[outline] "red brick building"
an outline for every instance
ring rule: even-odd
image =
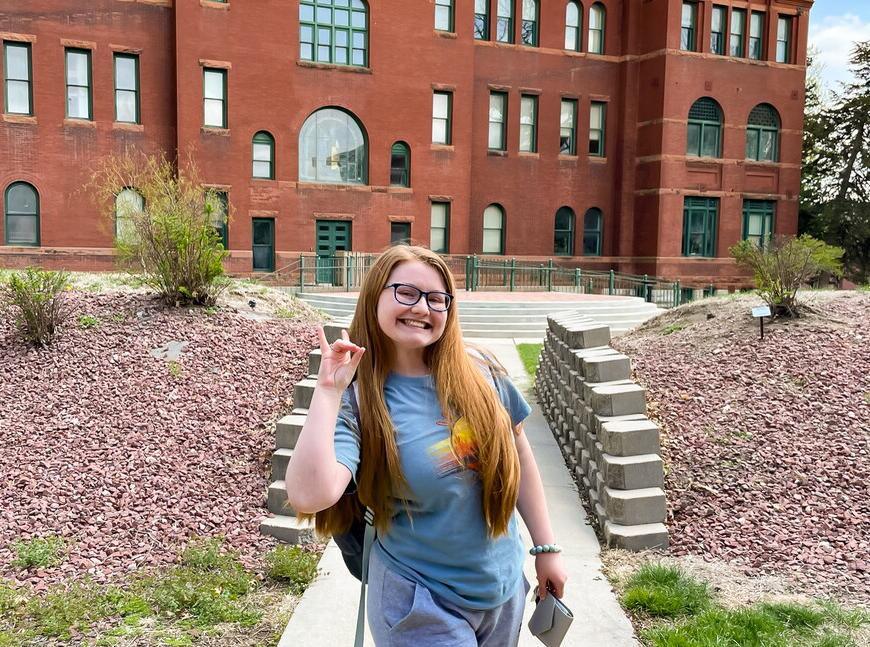
[[[111,267],[115,227],[98,216],[82,188],[97,159],[132,146],[147,151],[192,151],[206,183],[226,193],[232,216],[226,231],[232,272],[281,268],[301,252],[374,251],[405,237],[448,253],[540,257],[556,255],[583,267],[728,283],[737,275],[726,249],[743,237],[796,232],[809,0],[256,0],[69,0],[0,0],[3,114],[0,118],[0,264],[98,268]]]

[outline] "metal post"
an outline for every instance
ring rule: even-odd
[[[609,294],[613,296],[615,285],[615,277],[614,270],[611,269],[609,272]]]
[[[552,292],[553,286],[552,276],[554,267],[553,260],[549,258],[547,269],[547,290]]]
[[[574,273],[574,284],[575,290],[580,291],[578,289],[581,285],[581,272],[580,268],[575,268]]]
[[[510,262],[511,263],[510,276],[510,290],[512,293],[515,289],[515,281],[516,263],[516,259],[512,258]]]
[[[300,254],[300,262],[299,266],[300,270],[299,279],[299,283],[300,289],[304,289],[304,279],[305,263],[305,259],[304,255]]]
[[[675,284],[676,288],[676,304],[674,305],[681,305],[682,303],[682,294],[680,282],[678,279]]]

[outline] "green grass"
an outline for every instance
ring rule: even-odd
[[[679,332],[687,327],[687,324],[681,323],[673,323],[661,329],[661,335],[665,336],[669,335],[675,332]]]
[[[99,319],[91,315],[85,314],[79,316],[77,320],[79,327],[84,329],[88,329],[96,327],[100,324]]]
[[[708,586],[687,576],[678,568],[656,564],[644,564],[627,583],[622,603],[630,610],[643,612],[654,617],[676,617],[695,614],[709,606],[711,598]]]
[[[540,355],[542,350],[543,344],[518,344],[517,349],[527,373],[531,378],[535,378],[538,366]]]
[[[13,542],[12,547],[17,556],[12,563],[16,568],[28,569],[33,568],[50,568],[60,564],[65,560],[67,544],[62,537],[54,536],[48,536],[43,538],[35,538],[30,540]]]
[[[317,556],[303,551],[299,547],[282,545],[277,547],[265,556],[268,567],[268,575],[272,580],[286,582],[293,593],[300,594],[313,580],[317,572]]]

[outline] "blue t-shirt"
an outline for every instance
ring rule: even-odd
[[[460,607],[478,610],[495,608],[514,596],[521,576],[524,552],[518,530],[516,514],[511,517],[507,534],[493,539],[488,536],[481,503],[482,488],[475,467],[476,456],[472,433],[462,417],[455,426],[452,452],[449,429],[442,412],[431,376],[413,377],[390,373],[384,387],[385,402],[394,425],[402,472],[408,487],[405,504],[397,499],[389,530],[379,537],[373,548],[391,569],[425,586],[433,594]],[[355,479],[360,459],[358,426],[346,393],[336,423],[335,450],[338,462],[348,467]],[[532,409],[509,379],[499,377],[498,393],[515,426],[523,421]]]

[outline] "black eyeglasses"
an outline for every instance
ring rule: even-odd
[[[403,305],[412,306],[418,303],[421,298],[425,297],[426,303],[430,310],[441,312],[448,311],[454,296],[446,292],[436,291],[425,292],[412,285],[400,283],[388,284],[384,289],[392,288],[394,292],[394,297],[397,302]]]

